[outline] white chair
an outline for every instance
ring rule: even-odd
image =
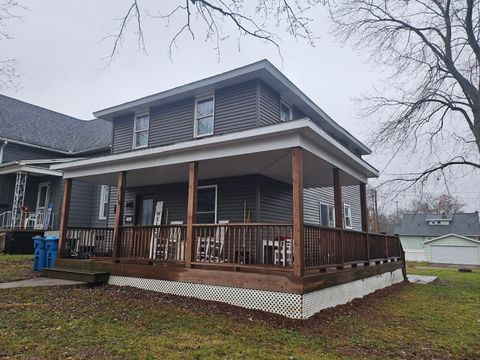
[[[38,213],[27,213],[24,222],[24,229],[30,228],[37,228],[37,221]]]
[[[215,237],[209,239],[206,251],[206,258],[211,261],[216,262],[223,262],[225,259],[222,258],[225,240],[225,235],[227,230],[227,226],[218,226],[215,232]],[[225,225],[229,224],[229,220],[223,220],[218,222],[219,225]]]
[[[170,227],[169,234],[166,246],[165,256],[165,260],[167,260],[173,256],[174,256],[174,260],[180,260],[184,258],[184,247],[185,249],[184,239],[182,239],[182,226],[174,226]],[[169,225],[183,225],[183,221],[171,221]]]
[[[216,262],[222,262],[226,259],[221,258],[224,248],[225,239],[225,235],[227,230],[227,226],[217,226],[214,236],[199,237],[196,239],[197,243],[197,247],[196,256],[197,261]],[[229,220],[223,220],[218,222],[218,224],[223,225],[229,224]]]

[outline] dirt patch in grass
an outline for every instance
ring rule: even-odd
[[[20,280],[33,278],[41,275],[41,273],[33,271],[33,255],[0,255],[0,282],[7,282]]]

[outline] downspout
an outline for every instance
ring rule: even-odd
[[[4,149],[7,146],[8,142],[9,141],[5,140],[4,141],[2,145],[0,145],[0,164],[3,163]]]

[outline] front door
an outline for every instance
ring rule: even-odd
[[[48,207],[49,202],[50,188],[50,182],[42,182],[44,183],[40,183],[38,187],[37,198],[36,211],[39,212],[45,213]]]
[[[154,209],[154,199],[152,195],[144,195],[139,197],[138,205],[139,204],[137,219],[137,225],[153,225]]]

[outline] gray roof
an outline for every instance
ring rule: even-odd
[[[436,236],[440,236],[450,234],[455,234],[467,236],[476,235],[480,235],[480,225],[478,212],[473,213],[459,213],[446,215],[418,214],[403,214],[401,220],[401,224],[395,228],[394,233],[401,235]],[[427,220],[432,220],[451,219],[450,225],[428,225]]]
[[[0,94],[0,139],[30,145],[38,146],[58,152],[74,154],[107,148],[111,143],[112,135],[112,125],[108,121],[97,119],[87,121],[78,119],[6,96]]]

